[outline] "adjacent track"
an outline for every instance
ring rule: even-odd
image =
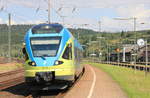
[[[0,90],[5,89],[7,88],[18,84],[24,82],[24,77],[22,76],[15,78],[8,80],[7,80],[0,82]]]
[[[4,57],[0,57],[0,64],[4,64],[8,63],[8,58]],[[23,59],[11,58],[12,60],[12,62],[23,63],[25,61]]]
[[[23,82],[24,80],[24,79],[23,75],[18,77],[15,77],[16,74],[24,73],[24,69],[23,68],[19,68],[21,69],[18,69],[11,71],[3,73],[0,74],[0,78],[2,79],[7,77],[14,76],[10,79],[4,80],[5,81],[0,81],[0,90],[5,89],[9,87],[10,87]],[[14,78],[13,79],[13,77],[14,77]]]
[[[11,71],[3,73],[0,74],[0,78],[6,76],[8,76],[14,74],[21,73],[25,71],[23,70],[25,69],[21,68],[19,69],[18,69]]]

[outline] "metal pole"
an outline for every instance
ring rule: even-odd
[[[135,38],[135,45],[137,40],[136,27],[136,18],[134,16],[133,20],[134,18],[134,26]]]
[[[137,47],[136,43],[137,39],[136,26],[136,19],[138,19],[134,17],[133,19],[134,21],[134,27],[135,39],[134,46],[135,44],[135,59],[134,63],[135,61],[134,68],[135,69],[136,69],[135,66],[136,66],[137,54]]]
[[[137,54],[137,48],[136,43],[137,39],[136,30],[136,18],[135,17],[133,18],[134,22],[134,27],[135,39],[134,46],[135,44],[135,49],[134,62],[134,70],[136,70],[135,66],[136,67]]]
[[[109,45],[107,43],[107,53],[108,51],[107,56],[107,64],[109,61]]]
[[[125,53],[126,48],[124,46],[123,49],[123,62],[127,61],[124,59],[126,58]]]
[[[95,52],[94,54],[94,47],[93,50],[93,61],[95,64],[94,56]]]
[[[64,26],[64,20],[65,16],[62,16],[63,24]]]
[[[118,65],[119,67],[119,59],[120,55],[119,54],[121,52],[118,52]]]
[[[99,23],[99,31],[101,34],[101,21],[97,22]]]
[[[80,35],[79,30],[78,33],[78,40],[79,42]]]
[[[9,24],[8,31],[8,58],[9,56],[8,62],[11,62],[11,14],[9,12],[8,16],[9,20],[8,26]]]
[[[48,22],[50,25],[50,0],[48,2]]]
[[[100,49],[99,57],[100,63],[101,61],[101,54],[100,56],[101,50],[101,40],[100,38],[99,44],[99,51]],[[99,30],[100,36],[101,38],[101,21],[97,22],[99,23]]]
[[[101,52],[102,54],[101,47],[101,39],[99,42],[99,59],[101,63]]]
[[[145,42],[146,46],[146,50],[145,53],[146,51],[145,60],[146,61],[145,68],[145,74],[147,74],[147,69],[148,61],[148,57],[147,44],[147,39]]]

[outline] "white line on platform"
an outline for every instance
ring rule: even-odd
[[[91,98],[92,96],[95,85],[96,81],[96,75],[94,69],[90,66],[89,66],[93,74],[93,81],[90,89],[89,96],[88,94],[87,98]]]

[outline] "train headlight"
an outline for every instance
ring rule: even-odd
[[[63,64],[63,61],[58,61],[57,59],[54,64],[57,65]]]
[[[35,66],[36,65],[35,62],[32,62],[32,66]]]
[[[27,63],[32,66],[36,66],[36,64],[33,60],[32,62]]]

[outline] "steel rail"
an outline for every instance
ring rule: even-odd
[[[20,83],[24,82],[24,77],[22,76],[15,78],[8,80],[7,80],[0,82],[0,90],[5,89],[9,87],[14,86]]]
[[[19,73],[24,72],[24,69],[22,68],[17,69],[12,71],[6,72],[0,74],[0,77],[9,76],[10,75]]]

